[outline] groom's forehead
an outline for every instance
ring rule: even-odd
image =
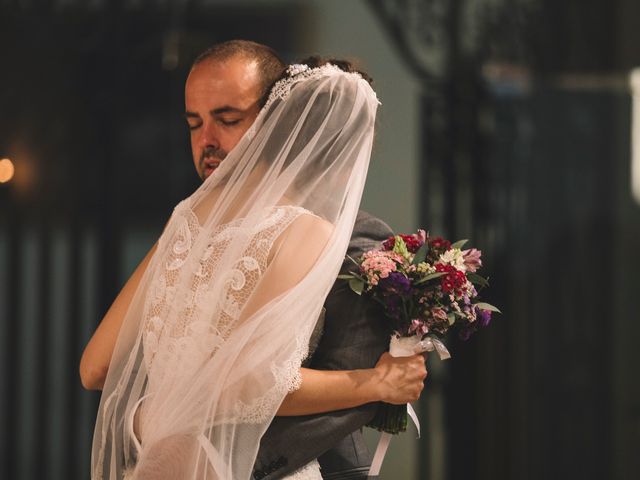
[[[232,106],[242,109],[247,108],[259,100],[262,93],[260,71],[256,62],[242,58],[234,58],[221,61],[215,60],[207,60],[194,66],[190,73],[185,86],[185,102],[187,111],[207,111],[226,106]]]

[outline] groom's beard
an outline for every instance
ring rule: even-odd
[[[217,168],[222,161],[227,156],[228,152],[216,147],[209,146],[204,149],[200,158],[199,164],[200,164],[201,177],[203,181]]]

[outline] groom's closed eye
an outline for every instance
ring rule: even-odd
[[[193,130],[201,126],[203,122],[199,115],[196,114],[191,112],[187,112],[183,115],[187,123],[190,130]]]
[[[246,116],[246,111],[236,107],[230,106],[225,106],[213,110],[210,112],[216,122],[223,126],[227,127],[236,125],[240,123]]]
[[[224,126],[233,126],[239,124],[243,119],[244,118],[236,116],[231,117],[227,116],[221,116],[216,118],[217,122]]]

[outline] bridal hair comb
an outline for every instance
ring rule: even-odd
[[[315,78],[319,78],[324,76],[341,75],[349,75],[368,84],[360,74],[356,72],[348,72],[335,65],[327,62],[326,64],[312,68],[305,64],[290,64],[286,71],[286,76],[275,83],[262,110],[267,110],[274,101],[278,99],[284,100],[289,94],[293,85],[302,81]]]

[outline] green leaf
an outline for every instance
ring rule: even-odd
[[[424,280],[429,280],[440,277],[447,274],[447,272],[434,272],[424,277]]]
[[[477,284],[483,287],[487,287],[489,284],[488,280],[481,276],[475,273],[471,272],[467,272],[466,275],[468,280],[475,284]]]
[[[425,261],[428,251],[428,247],[429,248],[427,243],[424,244],[424,245],[420,247],[416,253],[412,262],[413,266]]]
[[[447,316],[450,326],[452,326],[455,322],[455,315],[452,313],[448,313]]]
[[[346,255],[346,259],[347,258],[352,262],[359,267],[360,267],[360,264],[354,259],[349,255]]]
[[[499,313],[502,313],[498,308],[490,304],[482,302],[477,303],[473,305],[480,309],[487,310]]]
[[[418,285],[426,282],[433,279],[438,278],[442,276],[447,274],[447,272],[435,272],[437,273],[433,273],[429,274],[415,283],[415,285]]]
[[[354,279],[358,279],[365,283],[367,283],[367,281],[366,277],[358,273],[354,272],[350,272],[347,274],[341,274],[336,278],[340,279],[349,280]]]
[[[352,278],[349,282],[350,287],[356,294],[361,295],[364,289],[364,282],[361,280],[356,278]]]
[[[460,240],[452,244],[451,247],[453,249],[461,249],[468,241],[468,239],[462,239],[464,240]]]

